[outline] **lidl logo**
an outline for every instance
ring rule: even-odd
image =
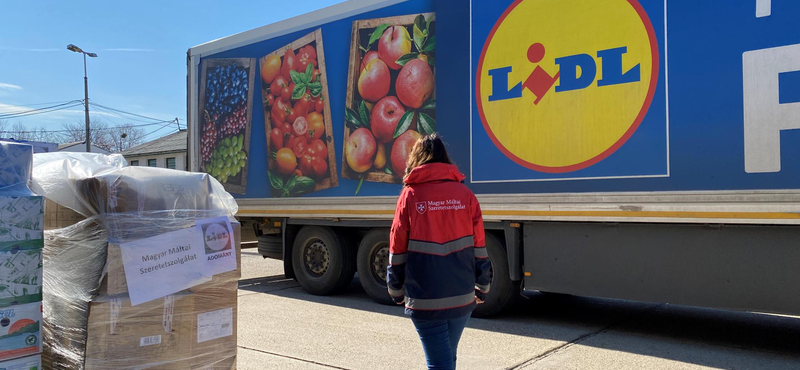
[[[658,45],[651,22],[637,0],[516,0],[496,22],[484,45],[478,65],[476,80],[476,95],[478,110],[485,129],[496,146],[507,156],[521,165],[542,172],[559,173],[575,171],[598,163],[622,146],[636,130],[646,114],[655,93],[658,70]]]

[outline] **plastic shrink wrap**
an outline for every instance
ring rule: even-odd
[[[240,227],[233,217],[237,210],[235,201],[216,180],[205,174],[145,167],[126,167],[121,155],[53,154],[36,154],[34,161],[32,188],[46,197],[56,211],[46,210],[45,223],[64,227],[45,231],[44,262],[44,340],[43,367],[52,369],[234,369],[236,364],[236,338],[237,290],[240,273]]]

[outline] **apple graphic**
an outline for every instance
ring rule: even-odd
[[[371,132],[366,128],[361,127],[351,133],[347,140],[345,147],[345,155],[348,165],[354,172],[361,173],[365,172],[372,167],[377,151],[377,144]]]
[[[373,135],[379,142],[384,144],[390,142],[394,137],[394,132],[398,123],[406,111],[398,99],[393,96],[387,96],[377,102],[371,113],[370,122]]]
[[[358,91],[362,98],[373,103],[379,100],[388,94],[390,87],[391,79],[389,70],[385,63],[379,59],[372,59],[361,72],[358,81]]]
[[[403,55],[410,53],[411,49],[411,38],[406,28],[402,26],[393,26],[387,28],[382,35],[378,44],[378,50],[380,58],[386,63],[388,67],[394,70],[400,70],[401,66],[395,62]]]
[[[379,59],[379,53],[374,50],[372,51],[367,52],[362,60],[360,67],[360,70],[363,70],[366,66],[370,62],[375,59]]]
[[[391,155],[391,163],[392,169],[396,176],[403,177],[405,173],[407,159],[414,145],[422,136],[418,131],[408,130],[397,138],[392,146]]]
[[[434,85],[434,77],[430,66],[424,61],[420,59],[413,59],[404,65],[397,78],[395,87],[398,99],[405,105],[411,108],[416,109],[422,106],[430,97],[433,91]]]

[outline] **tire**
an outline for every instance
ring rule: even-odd
[[[258,238],[258,250],[259,254],[266,258],[278,259],[279,260],[283,259],[283,241],[281,236],[271,235],[264,235],[259,237]]]
[[[306,226],[299,231],[294,241],[292,251],[292,265],[297,279],[304,290],[315,295],[328,295],[340,292],[349,285],[355,275],[355,259],[353,248],[349,248],[333,230],[327,227],[311,226]]]
[[[386,277],[386,269],[388,265],[389,251],[389,229],[373,229],[364,236],[359,245],[357,256],[357,267],[359,279],[361,285],[367,294],[374,300],[379,303],[387,305],[395,305],[387,290]]]
[[[477,306],[473,312],[472,317],[482,318],[497,315],[509,308],[516,300],[519,293],[520,283],[511,281],[508,269],[508,259],[507,254],[502,242],[492,234],[486,233],[486,246],[490,261],[492,262],[492,270],[490,292],[486,295],[484,303]]]

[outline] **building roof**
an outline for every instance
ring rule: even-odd
[[[122,152],[121,154],[126,157],[159,154],[164,153],[181,152],[187,150],[187,130],[180,130],[179,132],[136,146]]]
[[[85,146],[85,141],[77,141],[79,142],[74,142],[58,144],[57,151],[61,151],[67,149],[77,146]],[[111,152],[107,149],[102,147],[100,147],[92,143],[91,145],[93,149],[93,153],[95,149],[106,153]]]

